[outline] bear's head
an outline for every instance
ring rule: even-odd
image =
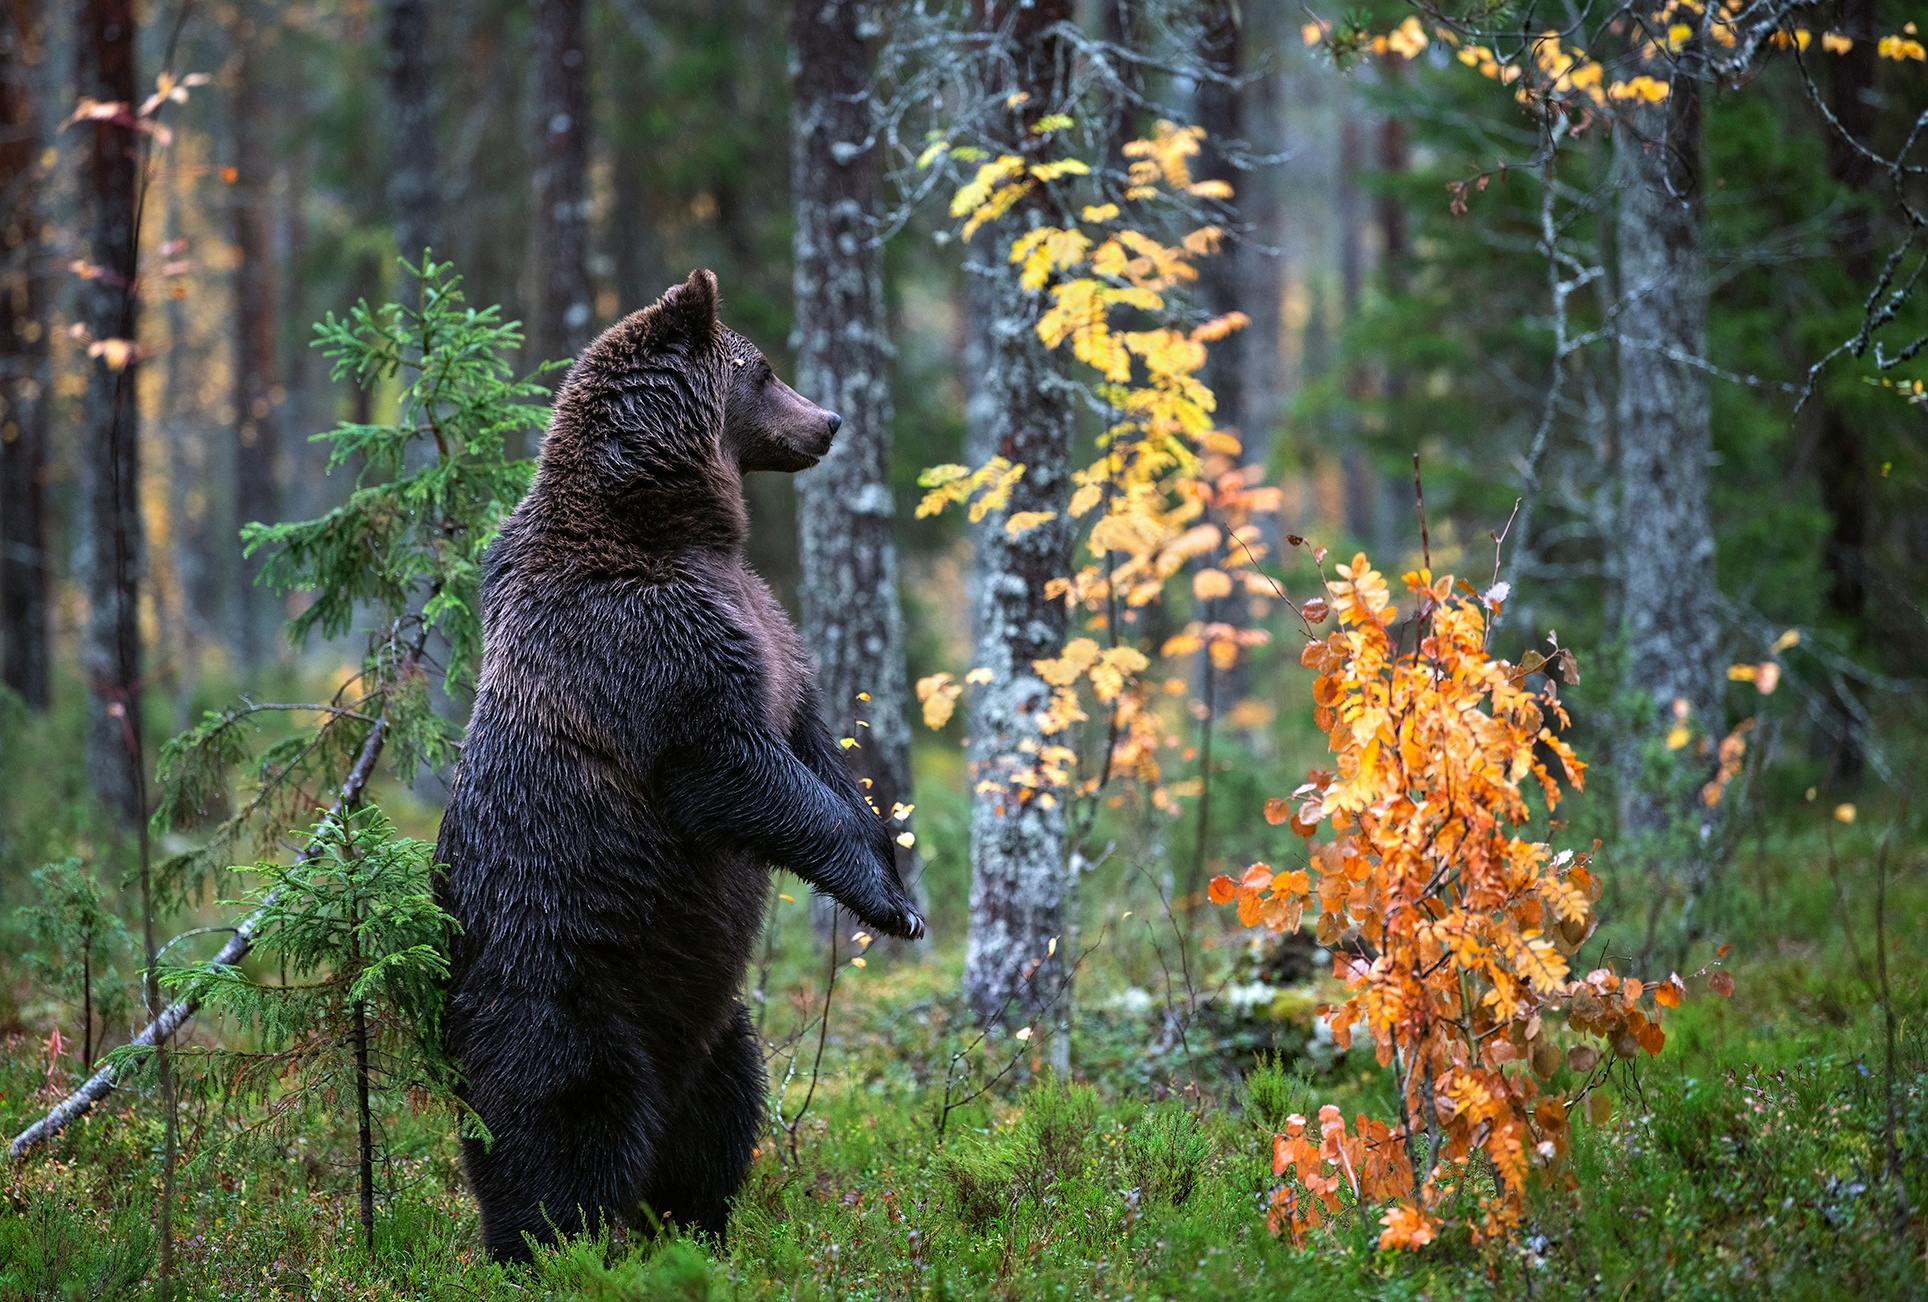
[[[742,530],[741,474],[752,471],[794,472],[814,466],[829,450],[841,418],[806,399],[777,376],[757,346],[719,322],[717,281],[711,271],[698,269],[651,305],[615,324],[585,348],[559,389],[541,451],[538,488],[546,494],[567,496],[588,514],[618,516],[617,524],[702,538],[716,531],[739,537]]]
[[[725,328],[723,332],[731,373],[724,404],[723,448],[743,472],[758,471],[795,472],[813,467],[828,452],[842,417],[815,405],[778,377],[760,350],[737,332]]]

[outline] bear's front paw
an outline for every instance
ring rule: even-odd
[[[915,908],[907,904],[898,907],[886,916],[875,921],[877,928],[885,933],[902,939],[915,940],[922,939],[926,933],[925,921]]]

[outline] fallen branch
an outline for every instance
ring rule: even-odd
[[[13,1138],[8,1153],[12,1159],[22,1159],[35,1144],[59,1134],[69,1123],[85,1115],[118,1084],[117,1071],[113,1065],[104,1065],[48,1114]],[[337,820],[359,800],[384,747],[388,726],[386,715],[376,720],[327,817]],[[136,1045],[154,1047],[173,1036],[198,1010],[199,1000],[191,996],[170,1004],[130,1042]],[[278,889],[263,900],[263,907],[240,924],[213,961],[228,967],[240,961],[250,950],[255,933],[265,913],[279,894]],[[317,838],[303,850],[297,862],[306,862],[321,855],[323,847]]]

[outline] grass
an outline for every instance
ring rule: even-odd
[[[950,1073],[980,1084],[1019,1052],[1013,1079],[950,1111],[938,1140],[947,1071],[973,1036],[954,998],[957,956],[878,962],[840,982],[824,1078],[795,1135],[764,1145],[739,1199],[727,1244],[617,1237],[577,1242],[516,1269],[486,1263],[443,1123],[400,1110],[390,1116],[373,1255],[359,1241],[348,1132],[301,1134],[288,1143],[248,1137],[219,1110],[189,1109],[177,1225],[179,1296],[198,1298],[1201,1298],[1240,1295],[1286,1298],[1899,1298],[1925,1295],[1920,1212],[1904,1222],[1884,1173],[1886,1098],[1879,1016],[1832,910],[1831,883],[1785,874],[1772,922],[1786,934],[1755,937],[1737,951],[1735,999],[1695,998],[1670,1020],[1666,1053],[1618,1080],[1615,1118],[1576,1126],[1569,1189],[1555,1180],[1535,1193],[1526,1230],[1510,1244],[1449,1237],[1418,1254],[1379,1254],[1373,1214],[1342,1216],[1300,1250],[1267,1234],[1261,1207],[1271,1182],[1269,1133],[1285,1113],[1333,1099],[1350,1111],[1385,1108],[1389,1084],[1368,1056],[1341,1056],[1323,1076],[1290,1059],[1261,1063],[1236,1018],[1201,1019],[1184,1046],[1153,1044],[1162,1014],[1116,1008],[1094,963],[1069,1083],[1049,1079],[1034,1046],[981,1046]],[[36,1160],[7,1167],[0,1213],[0,1299],[142,1297],[153,1285],[160,1125],[153,1099],[129,1093]],[[1928,1040],[1920,1020],[1920,958],[1928,952],[1919,893],[1900,892],[1889,921],[1903,1013],[1897,1135],[1911,1208],[1928,1202]],[[16,1034],[0,1063],[0,1117],[11,1131],[45,1105],[43,1045]],[[773,969],[770,1020],[806,1019],[813,998],[802,945]],[[1785,840],[1762,863],[1796,865],[1814,845]]]
[[[1386,1117],[1395,1109],[1392,1082],[1368,1054],[1335,1055],[1312,1034],[1313,1009],[1331,993],[1315,978],[1251,1005],[1217,999],[1184,1020],[1184,971],[1160,894],[1187,872],[1190,838],[1183,824],[1117,838],[1123,848],[1085,881],[1071,1080],[1049,1079],[1044,1041],[980,1040],[957,996],[965,921],[967,814],[956,773],[930,763],[917,817],[939,943],[913,956],[873,949],[863,970],[841,966],[819,1084],[800,1120],[822,1003],[823,963],[794,883],[751,984],[788,1133],[775,1123],[739,1198],[726,1244],[620,1235],[573,1243],[514,1269],[485,1261],[445,1116],[386,1111],[373,1252],[360,1239],[351,1125],[270,1133],[206,1100],[184,1106],[176,1228],[177,1298],[290,1299],[1377,1298],[1928,1298],[1922,1208],[1928,1204],[1927,842],[1916,839],[1891,858],[1885,933],[1899,1048],[1894,1129],[1910,1214],[1902,1215],[1886,1171],[1889,1092],[1873,962],[1876,811],[1827,839],[1824,807],[1789,798],[1783,814],[1750,831],[1702,915],[1720,924],[1678,963],[1685,972],[1732,942],[1733,1000],[1697,993],[1669,1019],[1665,1053],[1615,1076],[1615,1115],[1600,1126],[1576,1120],[1568,1172],[1532,1191],[1527,1224],[1511,1243],[1448,1236],[1417,1254],[1378,1253],[1376,1209],[1339,1216],[1301,1248],[1270,1236],[1264,1220],[1272,1130],[1325,1102]],[[162,1129],[157,1090],[128,1089],[41,1155],[0,1169],[0,1301],[154,1297]],[[46,1060],[46,1036],[73,1013],[0,965],[0,1118],[8,1135],[41,1113],[78,1064]],[[1219,793],[1214,818],[1226,860],[1289,861],[1299,843],[1248,815],[1260,792],[1287,788],[1304,759],[1290,744]],[[1214,910],[1189,965],[1201,990],[1247,985],[1272,967]],[[1603,943],[1617,955],[1638,945],[1643,884],[1631,870],[1609,896],[1627,916]],[[70,836],[74,816],[15,824],[8,853],[26,859]],[[33,807],[57,811],[74,802],[12,762]],[[384,790],[382,802],[429,831],[434,814]],[[195,1035],[245,1037],[201,1018]],[[1583,841],[1584,803],[1564,843]]]

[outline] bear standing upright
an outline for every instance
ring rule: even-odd
[[[791,869],[883,933],[916,938],[924,926],[896,873],[888,828],[851,780],[823,722],[808,660],[786,615],[740,555],[747,527],[741,473],[807,469],[826,453],[839,421],[778,380],[757,348],[718,323],[715,277],[702,270],[590,344],[558,391],[535,482],[488,553],[483,591],[484,655],[471,722],[437,848],[444,905],[462,927],[453,942],[445,1041],[464,1072],[464,1096],[493,1136],[464,1146],[487,1248],[500,1258],[527,1258],[528,1243],[650,1213],[720,1235],[762,1125],[766,1087],[761,1051],[737,995],[762,919],[770,865]]]

